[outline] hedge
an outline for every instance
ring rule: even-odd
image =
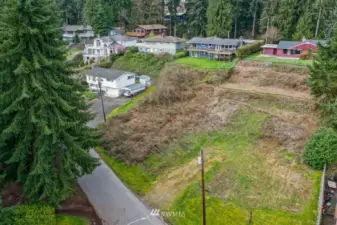
[[[19,205],[21,206],[7,208],[2,210],[0,210],[0,225],[52,225],[56,224],[55,211],[53,207],[45,205]]]
[[[239,47],[237,52],[237,56],[241,59],[244,57],[252,54],[259,51],[264,44],[264,40],[259,40],[250,44]]]

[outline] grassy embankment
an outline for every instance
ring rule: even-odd
[[[85,218],[73,216],[63,215],[57,215],[56,218],[56,225],[89,225],[91,224],[90,221]]]
[[[298,59],[300,60],[292,59],[284,59],[273,57],[262,57],[260,56],[261,52],[258,52],[244,58],[246,59],[243,60],[260,61],[265,62],[269,62],[281,64],[286,64],[300,66],[304,66],[311,65],[313,64],[313,60],[304,60]]]
[[[166,62],[169,62],[173,60],[173,56],[169,55],[162,57],[151,54],[147,54],[139,52],[134,53],[130,52],[126,52],[124,56],[119,57],[114,63],[112,67],[113,68],[126,71],[130,71],[139,74],[143,74],[151,76],[155,80],[164,66]]]

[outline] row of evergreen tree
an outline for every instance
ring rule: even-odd
[[[186,0],[186,8],[187,12],[185,25],[178,25],[176,20],[177,8],[181,0],[120,0],[116,1],[112,0],[56,0],[63,11],[64,20],[70,24],[77,24],[86,23],[92,25],[97,33],[103,34],[107,33],[108,28],[112,26],[122,26],[127,28],[131,28],[137,24],[144,24],[163,23],[164,9],[166,5],[171,15],[171,34],[176,34],[177,26],[180,28],[178,34],[190,37],[197,36],[206,36],[215,35],[221,37],[232,37],[237,38],[241,36],[248,38],[255,38],[263,33],[270,27],[276,27],[280,32],[284,39],[293,40],[300,40],[304,35],[308,38],[326,38],[330,36],[332,28],[335,24],[337,20],[337,0]]]
[[[262,34],[270,27],[276,27],[282,35],[283,39],[293,40],[300,40],[304,35],[308,38],[325,38],[331,34],[331,30],[337,20],[337,0],[187,0],[186,9],[187,7],[187,27],[189,36],[206,36],[215,35],[221,37],[226,37],[228,36],[236,38],[240,36],[255,38],[257,35]]]

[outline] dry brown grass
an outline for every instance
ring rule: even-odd
[[[287,68],[287,67],[275,69],[274,67],[270,68],[257,67],[253,67],[244,64],[236,67],[234,72],[231,78],[231,82],[238,83],[250,84],[256,86],[266,86],[280,88],[297,91],[308,92],[308,87],[306,83],[307,77],[308,79],[308,74],[307,70],[300,69],[300,71],[296,71],[296,69],[292,68]]]

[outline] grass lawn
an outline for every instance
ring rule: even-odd
[[[245,57],[245,60],[261,61],[266,62],[271,62],[275,63],[286,64],[302,66],[312,65],[313,64],[313,60],[305,60],[287,59],[282,59],[274,57],[264,57],[258,56],[262,53],[260,52],[253,54],[249,56]]]
[[[89,220],[85,218],[73,216],[63,215],[57,215],[56,218],[56,225],[89,225],[91,224]]]
[[[131,98],[133,99],[124,105],[120,107],[114,109],[108,116],[108,118],[110,118],[117,115],[127,112],[128,110],[132,108],[143,99],[148,95],[151,93],[155,90],[155,86],[151,86],[149,89],[133,98]]]
[[[229,62],[219,61],[207,59],[190,57],[182,57],[184,58],[180,58],[174,61],[176,63],[201,69],[223,69],[227,70],[231,68],[233,66],[233,62]]]
[[[209,224],[218,225],[224,224],[229,225],[247,225],[249,220],[249,213],[253,212],[253,224],[262,225],[301,225],[314,224],[317,214],[317,200],[321,173],[312,171],[297,163],[296,160],[271,145],[261,144],[261,138],[263,134],[261,130],[262,124],[269,119],[265,114],[254,112],[247,110],[243,110],[233,118],[231,123],[224,131],[213,133],[206,147],[215,149],[225,155],[225,160],[216,162],[211,170],[206,173],[207,199],[207,219]],[[202,224],[201,193],[200,182],[194,182],[177,198],[170,211],[186,213],[184,217],[169,217],[170,222],[174,225]]]

